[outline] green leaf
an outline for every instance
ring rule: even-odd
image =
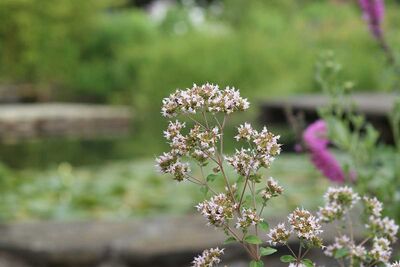
[[[348,249],[346,248],[341,248],[337,250],[334,253],[334,258],[337,259],[347,256],[349,253]]]
[[[207,186],[203,186],[201,187],[200,188],[200,192],[201,192],[205,195],[207,195],[208,191],[208,187]]]
[[[243,176],[239,176],[237,180],[237,184],[240,184],[244,182],[245,178]]]
[[[261,239],[257,236],[251,235],[247,236],[246,236],[244,240],[245,241],[250,244],[260,244],[262,243]]]
[[[218,176],[219,178],[219,175],[213,174],[209,174],[206,178],[207,182],[213,182]]]
[[[235,238],[231,236],[232,237],[227,238],[224,242],[224,244],[228,244],[231,243],[236,242],[236,239]]]
[[[259,223],[260,228],[264,231],[268,231],[269,229],[269,224],[265,221],[263,221]]]
[[[301,261],[306,267],[314,267],[314,266],[313,262],[309,259],[305,259]]]
[[[249,267],[263,267],[264,265],[265,264],[261,261],[254,261],[254,260],[250,262]]]
[[[295,259],[292,255],[284,255],[280,257],[281,262],[288,263],[294,262],[296,261],[296,257]]]
[[[260,254],[263,256],[267,256],[272,254],[276,252],[277,250],[277,249],[269,247],[261,247],[260,250]]]

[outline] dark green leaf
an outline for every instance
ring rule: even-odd
[[[334,256],[336,260],[337,259],[347,256],[349,253],[349,252],[347,248],[341,248],[337,250],[334,252]]]
[[[250,262],[249,267],[263,267],[264,265],[265,264],[261,261],[254,261],[254,260]]]
[[[314,266],[313,262],[309,259],[303,259],[301,262],[307,267],[313,267]]]
[[[259,223],[260,228],[264,231],[268,231],[269,229],[269,224],[265,221],[263,221]]]
[[[261,244],[262,242],[260,238],[256,236],[252,235],[248,235],[250,236],[246,236],[244,240],[245,241],[250,244]]]
[[[292,255],[284,255],[280,257],[281,262],[288,263],[294,262],[296,261],[296,257],[295,259]]]
[[[235,238],[231,236],[232,237],[227,238],[224,242],[224,244],[228,244],[231,243],[236,242],[236,239]]]
[[[276,252],[277,250],[277,249],[269,247],[261,247],[260,249],[260,253],[263,257],[264,256],[270,255]]]
[[[213,182],[217,177],[220,177],[218,175],[214,174],[209,174],[206,179],[208,183],[209,182]]]

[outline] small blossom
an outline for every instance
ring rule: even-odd
[[[355,245],[348,236],[344,235],[339,237],[335,237],[335,241],[333,244],[326,247],[324,253],[328,256],[334,256],[336,252],[337,251],[341,249],[347,249],[348,251],[348,257],[352,257],[357,258],[361,260],[365,260],[367,255],[367,251],[366,248],[361,245]]]
[[[223,227],[227,222],[233,218],[235,209],[236,209],[237,205],[233,203],[231,199],[227,197],[227,195],[223,193],[215,196],[210,199],[198,204],[196,207],[199,212],[208,220],[208,225],[213,225],[217,227]]]
[[[290,236],[290,231],[286,229],[284,223],[281,223],[276,226],[276,227],[271,229],[268,235],[268,236],[271,240],[269,241],[272,246],[273,244],[273,246],[286,244]]]
[[[353,244],[348,236],[344,235],[343,236],[337,237],[335,237],[335,241],[333,244],[326,247],[324,252],[325,254],[326,255],[331,257],[334,256],[335,252],[338,250],[342,249],[347,248],[353,245]]]
[[[245,207],[242,211],[242,216],[238,218],[236,225],[236,228],[240,228],[244,230],[246,230],[248,227],[256,225],[263,221],[263,219],[258,216],[256,211],[251,209],[245,209]]]
[[[166,131],[164,131],[164,137],[168,140],[170,140],[179,134],[184,127],[185,129],[185,123],[182,123],[177,120],[174,122],[170,121]]]
[[[281,136],[276,136],[269,132],[265,126],[261,132],[256,134],[253,142],[255,143],[257,151],[262,154],[266,154],[271,156],[272,157],[277,156],[281,151],[281,145],[277,143],[280,137]]]
[[[319,219],[312,215],[309,211],[302,209],[298,208],[288,216],[288,220],[292,230],[296,233],[298,238],[306,240],[311,242],[317,246],[322,246],[322,241],[319,236],[323,232],[321,229],[321,225]]]
[[[173,175],[175,180],[180,181],[184,180],[187,176],[190,171],[190,168],[188,163],[183,163],[178,160],[173,164],[171,165],[167,171],[167,173],[169,173]]]
[[[394,220],[387,217],[383,218],[372,216],[370,216],[368,224],[367,223],[366,228],[370,229],[378,236],[382,236],[388,239],[389,241],[394,242],[397,240],[397,234],[399,227],[395,222]]]
[[[369,214],[376,217],[380,217],[383,208],[383,204],[375,197],[371,198],[367,197],[365,197],[363,198],[365,207],[367,214]]]
[[[267,184],[266,188],[262,191],[261,192],[262,198],[266,201],[273,197],[276,197],[282,194],[283,192],[283,187],[279,186],[277,182],[271,177],[270,177],[267,182]]]
[[[156,166],[159,170],[160,172],[165,173],[169,173],[170,166],[176,162],[177,161],[177,157],[171,153],[170,152],[166,153],[165,152],[157,158],[156,159]]]
[[[257,134],[257,130],[256,132],[249,123],[243,123],[245,124],[241,125],[240,126],[238,129],[238,135],[235,136],[235,139],[238,141],[242,139],[245,140],[249,141]]]
[[[395,261],[397,262],[394,262],[388,265],[388,267],[400,267],[400,261]]]
[[[345,186],[337,188],[330,187],[324,196],[326,204],[325,207],[320,208],[318,214],[322,221],[326,222],[330,222],[337,219],[341,219],[345,213],[349,210],[358,202],[360,198],[356,192],[355,194],[350,187]]]
[[[371,258],[377,261],[384,263],[388,263],[389,260],[391,255],[392,251],[389,240],[385,238],[380,238],[376,237],[373,239],[373,243],[372,248],[369,254]]]
[[[241,150],[236,150],[236,152],[233,156],[229,157],[226,157],[226,161],[241,175],[245,177],[249,176],[256,173],[260,167],[260,165],[259,161],[255,157],[250,149],[246,149],[242,148]]]
[[[192,267],[212,267],[217,265],[221,261],[220,258],[224,253],[224,249],[220,249],[217,247],[218,248],[214,248],[208,249],[203,251],[201,255],[195,257],[192,263]]]

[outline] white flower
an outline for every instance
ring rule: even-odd
[[[238,141],[242,139],[249,141],[257,134],[257,131],[254,130],[250,124],[246,122],[238,128],[238,136],[237,134],[234,138]]]
[[[389,267],[400,267],[400,261],[395,261],[397,262],[394,262],[390,264],[386,265]]]
[[[388,263],[389,260],[392,252],[392,250],[390,246],[390,242],[388,239],[384,238],[380,238],[374,237],[373,242],[372,248],[370,252],[370,257],[377,261],[384,263]]]
[[[258,216],[256,211],[251,209],[247,209],[243,208],[242,212],[242,216],[238,218],[236,225],[236,228],[240,228],[244,230],[248,228],[249,226],[253,226],[258,224],[264,220]]]
[[[383,204],[375,197],[371,198],[364,196],[366,197],[363,197],[364,202],[367,213],[372,215],[376,217],[380,217],[383,208]]]
[[[285,224],[283,223],[281,223],[276,226],[276,227],[271,229],[268,235],[268,236],[271,240],[269,241],[271,245],[275,246],[279,244],[286,244],[290,236],[290,231],[286,229]]]
[[[398,239],[396,237],[399,227],[395,222],[394,220],[387,217],[383,218],[373,216],[369,216],[369,222],[370,223],[366,224],[366,228],[370,229],[377,235],[382,236],[388,239],[389,241],[394,242]]]
[[[233,156],[225,158],[228,163],[240,174],[245,177],[246,177],[257,172],[260,167],[260,163],[259,162],[254,156],[252,152],[252,150],[243,148],[240,150],[236,150],[236,152]]]
[[[197,210],[208,220],[208,225],[213,225],[217,227],[224,227],[227,222],[233,218],[235,209],[237,208],[237,204],[233,204],[231,200],[226,194],[222,193],[215,196],[210,199],[211,200],[206,200],[196,206]]]
[[[322,233],[320,221],[307,210],[297,208],[296,210],[289,214],[288,219],[290,225],[293,232],[295,232],[298,238],[307,240],[319,246],[322,245],[322,241],[319,236]]]
[[[209,267],[216,266],[221,261],[220,258],[223,253],[224,255],[224,249],[220,249],[217,247],[218,248],[213,248],[206,250],[204,250],[200,256],[195,257],[192,263],[192,267]]]
[[[328,189],[324,196],[326,202],[325,206],[320,208],[318,215],[323,222],[329,222],[333,221],[337,219],[341,219],[345,213],[349,211],[360,199],[359,195],[353,191],[349,186],[345,186],[337,188],[332,187],[328,188]]]

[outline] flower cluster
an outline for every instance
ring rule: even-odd
[[[297,236],[300,239],[311,242],[314,246],[322,246],[322,239],[318,236],[323,232],[321,229],[321,225],[319,219],[312,215],[309,211],[302,209],[298,208],[288,216],[288,221],[290,225],[292,230]]]
[[[396,237],[399,227],[395,222],[394,220],[387,217],[381,218],[383,217],[379,217],[371,216],[370,215],[368,223],[366,224],[366,228],[371,230],[376,236],[381,236],[387,238],[390,242],[394,242],[398,239]]]
[[[261,191],[261,195],[264,201],[266,201],[272,198],[272,197],[276,197],[282,194],[283,192],[283,187],[282,187],[271,177],[270,177],[267,182],[267,185],[265,189]]]
[[[226,194],[222,193],[215,196],[210,199],[198,204],[196,207],[199,212],[208,220],[208,225],[212,225],[216,227],[225,227],[229,220],[233,219],[235,209],[237,209],[237,204],[233,203],[231,199]]]
[[[185,163],[181,162],[178,156],[173,154],[174,153],[163,153],[163,155],[159,156],[156,160],[157,166],[161,172],[166,173],[173,175],[175,180],[180,181],[182,181],[187,175],[190,171],[189,163]]]
[[[390,266],[388,264],[392,251],[391,243],[395,242],[397,233],[399,228],[392,219],[386,217],[382,218],[382,213],[383,207],[382,203],[375,198],[363,197],[364,212],[367,216],[368,220],[365,226],[369,231],[370,236],[374,237],[372,242],[367,242],[368,238],[363,242],[357,245],[354,240],[345,235],[341,235],[335,238],[335,242],[331,245],[327,246],[325,250],[325,255],[335,257],[337,252],[340,250],[348,251],[345,257],[364,263],[370,266],[380,263]],[[326,206],[320,209],[319,215],[324,222],[332,222],[333,220],[343,218],[349,211],[361,198],[353,192],[351,188],[347,187],[340,188],[329,188],[327,193],[325,194]]]
[[[325,200],[325,206],[320,208],[318,214],[320,218],[323,222],[331,222],[335,220],[343,218],[343,215],[349,210],[358,202],[360,198],[356,192],[355,194],[350,187],[345,186],[337,188],[330,187],[324,196]]]
[[[282,245],[286,244],[290,236],[291,232],[286,228],[284,223],[281,223],[276,226],[276,227],[271,229],[268,235],[268,236],[270,239],[269,243],[274,246],[281,244]]]
[[[390,247],[390,242],[388,239],[381,237],[382,238],[374,237],[372,248],[369,254],[372,259],[379,262],[388,263],[389,260],[391,256],[392,250],[391,245]]]
[[[393,262],[393,263],[388,265],[388,267],[400,267],[400,261],[395,261],[397,262]]]
[[[193,85],[193,87],[183,90],[178,89],[167,98],[163,98],[162,115],[165,117],[174,117],[181,113],[184,114],[195,114],[200,111],[216,113],[220,112],[228,114],[237,111],[243,111],[249,108],[249,103],[247,99],[241,97],[239,91],[228,87],[221,91],[217,85],[209,84],[208,83],[201,86]]]
[[[367,252],[365,247],[361,245],[356,245],[348,236],[344,235],[343,235],[339,237],[335,237],[335,242],[331,245],[327,246],[324,253],[328,256],[333,257],[334,257],[336,252],[340,250],[347,249],[348,255],[348,256],[356,258],[360,260],[365,260],[367,255]]]
[[[282,244],[286,244],[291,234],[294,234],[301,240],[308,243],[309,245],[318,247],[322,247],[322,240],[319,235],[322,233],[321,226],[319,219],[312,215],[309,211],[302,209],[298,208],[290,214],[289,214],[288,218],[289,230],[286,228],[284,223],[279,223],[276,227],[271,229],[268,236],[272,245]]]
[[[252,209],[249,209],[243,208],[242,212],[241,217],[239,217],[236,224],[236,228],[239,228],[243,230],[244,231],[246,231],[248,227],[257,225],[258,224],[263,221],[263,219],[259,217],[256,211]]]
[[[203,251],[202,254],[194,258],[193,262],[192,267],[209,267],[216,266],[221,261],[220,258],[223,253],[224,255],[224,249],[220,249],[217,247],[218,248],[214,248],[208,249]]]
[[[249,144],[253,143],[255,148],[251,148],[236,150],[236,153],[232,156],[226,157],[226,161],[241,175],[247,177],[255,174],[262,167],[269,168],[271,164],[277,155],[280,154],[281,148],[279,143],[278,145],[279,136],[275,136],[264,127],[260,133],[254,130],[250,124],[246,123],[238,128],[238,133],[235,137],[238,141],[242,139],[247,140]]]
[[[374,198],[370,198],[365,196],[363,199],[366,212],[368,214],[375,217],[380,217],[383,208],[383,204],[375,197]]]

